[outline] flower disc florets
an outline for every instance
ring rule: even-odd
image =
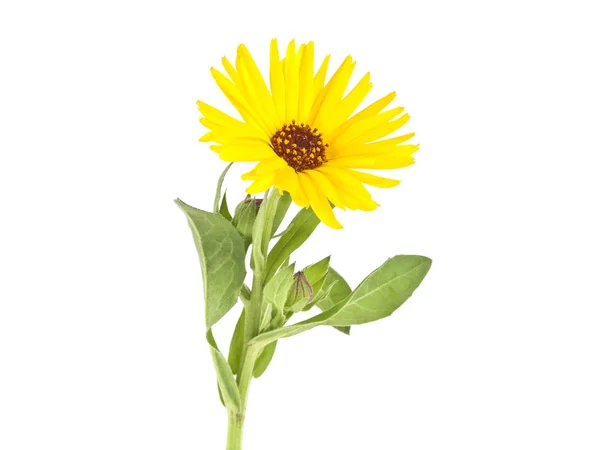
[[[271,144],[276,154],[285,160],[288,165],[298,172],[317,168],[327,162],[326,155],[326,149],[329,145],[324,143],[321,135],[316,128],[312,129],[309,125],[303,123],[298,126],[293,120],[290,124],[285,125],[275,133],[271,139]]]

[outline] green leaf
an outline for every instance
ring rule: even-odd
[[[344,302],[344,308],[330,320],[330,324],[340,326],[359,324],[365,323],[381,319],[390,315],[406,301],[420,284],[430,269],[431,259],[422,256],[404,255],[399,255],[388,260],[380,267],[370,274]]]
[[[326,311],[347,298],[352,292],[352,290],[344,278],[330,266],[327,274],[321,284],[319,291],[316,292],[316,299],[315,297],[316,306],[323,311]],[[341,327],[335,326],[335,328],[345,334],[350,335],[350,326],[345,326]],[[327,291],[328,286],[330,286],[333,285],[331,290]]]
[[[314,264],[305,267],[302,271],[306,277],[313,287],[315,294],[317,293],[316,287],[326,276],[328,272],[329,268],[330,260],[330,256],[329,256]]]
[[[421,282],[427,273],[431,265],[431,261],[428,257],[399,255],[388,260],[365,279],[354,292],[345,299],[319,315],[299,323],[261,334],[250,341],[251,345],[261,348],[279,339],[289,337],[311,329],[320,325],[344,326],[365,323],[387,317],[407,300]]]
[[[219,213],[230,222],[232,221],[232,217],[229,211],[227,201],[227,192],[225,191],[222,198],[221,204],[219,209]]]
[[[259,333],[268,329],[270,325],[272,320],[273,306],[271,303],[263,302],[262,305],[262,311],[261,318],[259,326]]]
[[[241,400],[239,390],[231,369],[224,357],[219,350],[212,334],[212,330],[209,329],[206,335],[207,340],[210,346],[211,354],[217,374],[217,379],[220,391],[220,395],[225,406],[229,409],[238,412],[241,410]]]
[[[278,203],[273,222],[273,226],[271,234],[271,237],[275,235],[285,217],[286,214],[290,206],[292,200],[290,194],[285,191]]]
[[[236,303],[246,276],[244,244],[243,239],[233,225],[219,214],[211,213],[194,208],[177,199],[176,203],[186,215],[194,240],[200,260],[204,283],[205,311],[206,325],[209,329],[222,318]]]
[[[256,378],[260,377],[264,373],[268,367],[273,358],[277,345],[277,341],[274,341],[263,348],[256,361],[253,371],[253,376]]]
[[[268,255],[266,269],[266,280],[272,278],[284,261],[309,238],[320,222],[318,218],[310,208],[301,210],[295,217],[284,232]]]
[[[255,272],[261,274],[261,278],[265,280],[262,275],[265,271],[268,247],[272,237],[273,226],[275,214],[282,197],[277,189],[273,188],[265,194],[263,201],[257,215],[252,237],[252,254],[251,265]]]
[[[294,283],[294,264],[283,268],[272,278],[266,283],[263,293],[265,302],[273,304],[277,311],[282,313],[291,288]]]
[[[241,368],[241,358],[244,342],[245,316],[245,307],[241,313],[234,330],[230,344],[228,358],[228,362],[234,375],[237,375]]]
[[[224,170],[220,176],[218,180],[216,190],[214,202],[213,213],[218,213],[222,187],[225,177],[227,173],[233,164],[234,163],[230,163]]]
[[[338,304],[333,308],[307,320],[298,323],[261,334],[251,340],[249,344],[258,347],[256,348],[261,348],[279,339],[289,337],[311,329],[317,326],[326,324],[329,319],[339,312],[343,304]]]

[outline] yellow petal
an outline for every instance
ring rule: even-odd
[[[320,94],[324,86],[329,63],[331,55],[327,55],[324,59],[320,67],[315,76],[314,83],[314,88],[313,97],[312,101],[314,102],[319,94]]]
[[[404,114],[399,118],[390,122],[384,123],[374,128],[354,139],[353,142],[362,142],[366,143],[374,141],[382,138],[392,133],[401,127],[409,120],[410,116],[409,114]]]
[[[271,90],[279,121],[282,123],[285,121],[285,84],[283,72],[280,61],[277,40],[273,39],[271,42],[270,55],[270,80]]]
[[[297,173],[290,167],[286,165],[285,167],[277,172],[275,178],[275,184],[280,190],[288,192],[296,204],[301,207],[306,207],[309,205],[305,194],[300,185]]]
[[[297,56],[295,48],[295,42],[293,39],[288,46],[285,61],[284,75],[285,79],[286,109],[286,123],[289,123],[297,118],[298,110],[298,88],[299,78],[298,65],[296,60]]]
[[[259,161],[265,159],[269,159],[273,157],[273,151],[269,146],[260,144],[230,144],[222,146],[220,156],[223,160],[231,162],[250,162]]]
[[[274,174],[270,174],[266,176],[253,182],[245,191],[249,194],[257,194],[265,191],[272,187],[274,183],[275,176]]]
[[[328,164],[318,170],[327,175],[342,195],[347,206],[351,209],[358,209],[366,211],[374,210],[379,205],[373,199],[362,183],[349,173],[347,169],[343,169],[332,167]]]
[[[401,182],[398,180],[392,179],[373,175],[371,174],[353,170],[349,170],[348,172],[355,177],[362,183],[377,187],[384,188],[389,188],[397,186]]]
[[[235,108],[236,108],[246,122],[253,126],[262,130],[269,136],[273,134],[267,126],[261,121],[259,116],[248,105],[246,101],[236,85],[219,71],[211,67],[211,73],[217,84],[222,91]]]
[[[208,104],[201,101],[197,101],[197,105],[200,112],[203,116],[220,125],[229,126],[240,127],[246,125],[245,123],[238,120],[230,116],[216,108]]]
[[[337,137],[343,133],[349,128],[355,124],[378,114],[396,97],[396,93],[393,92],[376,101],[351,117],[347,121],[343,123],[327,137],[330,141],[334,141]]]
[[[330,167],[341,168],[351,168],[374,169],[382,170],[389,169],[395,169],[409,166],[414,163],[414,157],[397,152],[387,154],[368,156],[355,156],[341,157],[328,161],[327,165]]]
[[[366,143],[371,141],[366,138],[380,127],[390,123],[390,121],[399,115],[405,110],[401,107],[397,107],[357,122],[351,125],[342,133],[336,138],[330,140],[330,145],[335,146],[344,146],[352,144]]]
[[[210,130],[213,131],[215,139],[225,139],[223,140],[241,139],[258,140],[267,144],[269,143],[269,140],[263,132],[245,124],[237,126],[227,126],[218,124],[205,117],[201,117],[200,123]]]
[[[311,170],[305,172],[308,177],[310,177],[314,185],[318,186],[319,190],[337,207],[345,211],[346,207],[342,198],[342,197],[333,184],[327,177],[326,175],[322,173],[317,169]]]
[[[211,132],[209,132],[205,134],[198,140],[201,142],[209,142],[213,141],[214,137],[213,133]]]
[[[309,42],[304,48],[300,62],[299,73],[299,101],[297,122],[304,123],[307,121],[309,112],[312,105],[313,95],[314,58],[314,42]]]
[[[243,180],[255,180],[266,175],[270,173],[274,173],[284,168],[287,164],[282,159],[276,156],[274,158],[262,160],[256,165],[254,169],[242,175],[241,178]]]
[[[263,121],[269,126],[273,133],[279,128],[279,122],[272,97],[255,62],[247,48],[243,44],[238,47],[238,55],[236,59],[236,63],[244,88],[244,92],[249,103],[255,106],[255,109]]]
[[[336,107],[344,94],[356,63],[352,61],[352,57],[347,57],[336,71],[314,103],[309,116],[309,120],[316,127],[320,129],[331,113],[332,109]]]
[[[410,133],[399,137],[382,140],[366,144],[357,144],[344,146],[340,148],[333,148],[328,153],[332,159],[336,155],[343,156],[371,156],[396,152],[409,155],[417,151],[419,147],[413,144],[397,145],[413,137],[416,133]]]
[[[332,228],[337,229],[343,228],[333,213],[331,206],[329,202],[322,192],[319,191],[318,186],[315,185],[310,177],[305,173],[299,173],[298,176],[300,183],[314,212],[321,221]]]
[[[330,159],[327,164],[328,167],[343,168],[362,168],[369,167],[375,163],[375,157],[366,155],[361,155],[357,156],[339,156],[334,159]]]
[[[339,127],[355,110],[365,98],[373,86],[373,84],[369,82],[370,78],[370,74],[368,72],[356,85],[339,103],[332,112],[326,123],[322,123],[320,129],[323,134],[327,135],[332,131]]]

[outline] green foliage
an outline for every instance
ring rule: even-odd
[[[320,325],[346,326],[365,323],[381,319],[388,316],[405,302],[419,285],[427,273],[431,265],[431,259],[421,256],[415,256],[399,255],[388,260],[365,279],[354,292],[345,299],[317,316],[299,323],[261,334],[250,342],[261,348],[279,339],[292,336]]]
[[[261,351],[256,361],[255,366],[253,372],[253,377],[257,378],[261,376],[266,370],[273,359],[277,344],[278,341],[274,341],[264,347]]]
[[[292,221],[288,227],[283,233],[273,248],[269,253],[266,266],[267,269],[265,279],[268,280],[272,278],[284,261],[307,240],[321,222],[310,208],[301,210]]]
[[[234,330],[230,344],[228,358],[228,362],[232,370],[233,374],[238,374],[240,370],[241,362],[241,356],[243,352],[244,340],[245,313],[245,309],[243,309],[238,320]]]
[[[408,299],[419,285],[429,271],[432,262],[428,257],[409,255],[400,255],[386,261],[383,265],[370,274],[343,303],[343,308],[333,317],[329,320],[329,324],[341,326],[361,324],[381,319],[390,315]]]
[[[223,217],[219,214],[211,213],[194,208],[177,199],[176,203],[186,215],[190,227],[200,260],[204,283],[205,313],[206,327],[210,328],[222,318],[236,303],[246,275],[244,243],[238,231]]]
[[[232,217],[229,211],[227,200],[227,192],[224,192],[219,210],[219,213],[225,218],[229,221],[231,222],[233,218]]]
[[[274,236],[277,232],[290,206],[292,200],[290,194],[286,192],[281,196],[275,214],[273,222],[273,228],[272,226],[271,236]]]
[[[290,291],[294,283],[294,264],[283,268],[272,278],[266,283],[264,290],[264,300],[265,302],[274,306],[276,314],[279,315],[283,318],[284,314],[284,308]]]
[[[312,286],[315,293],[315,295],[318,291],[317,286],[321,286],[320,285],[326,276],[330,267],[329,265],[331,257],[329,256],[316,263],[308,266],[302,270],[305,276]]]
[[[279,207],[282,197],[277,190],[272,190],[266,194],[258,213],[253,231],[252,240],[253,244],[252,255],[253,270],[260,274],[261,278],[268,280],[270,277],[265,279],[263,275],[267,261],[267,254],[269,243],[273,235],[273,227],[276,213]]]
[[[213,209],[213,213],[218,213],[219,211],[219,202],[220,204],[222,186],[226,175],[233,164],[234,163],[231,163],[227,165],[227,166],[224,170],[220,176],[218,180],[216,189]]]
[[[212,331],[209,329],[206,335],[217,376],[220,396],[224,404],[229,410],[236,411],[241,411],[241,399],[239,390],[233,374],[229,365],[224,357],[219,350],[213,336]]]
[[[315,303],[317,307],[323,311],[326,311],[345,299],[352,293],[352,290],[344,278],[336,271],[330,266],[325,278],[318,285],[315,295]],[[347,335],[350,335],[350,326],[333,326],[338,330]],[[330,285],[332,288],[328,289]]]

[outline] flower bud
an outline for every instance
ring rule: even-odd
[[[244,239],[247,249],[252,240],[252,230],[260,206],[262,202],[262,199],[255,199],[248,197],[236,207],[232,223],[240,233]]]
[[[314,294],[313,287],[303,272],[301,271],[294,274],[294,283],[290,291],[286,305],[287,312],[295,313],[300,311],[312,302]]]

